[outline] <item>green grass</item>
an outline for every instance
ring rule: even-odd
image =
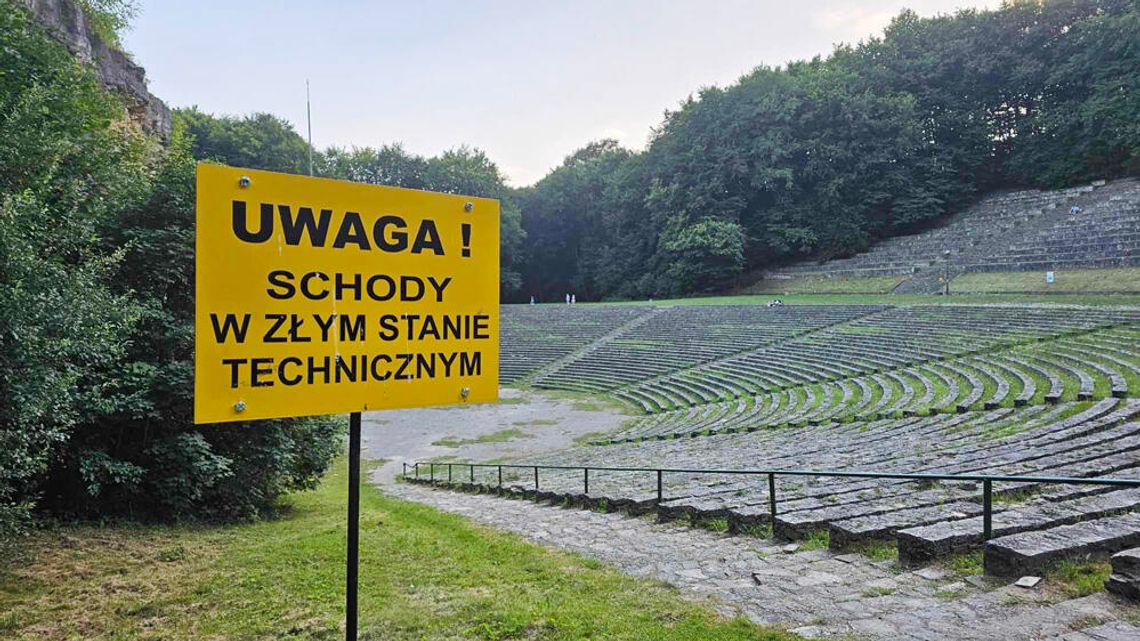
[[[854,547],[852,551],[863,555],[876,562],[881,561],[894,560],[898,560],[898,548],[896,543],[892,541],[869,541]]]
[[[1104,583],[1111,574],[1111,564],[1107,561],[1097,561],[1080,563],[1071,561],[1062,561],[1046,573],[1046,578],[1058,585],[1067,598],[1074,598],[1086,596],[1104,590]]]
[[[830,278],[819,276],[805,276],[791,279],[774,279],[760,280],[744,288],[741,293],[750,294],[777,294],[785,296],[791,294],[887,294],[908,277],[904,276],[894,276],[859,278]]]
[[[961,577],[977,575],[981,575],[984,573],[983,558],[983,553],[980,549],[972,552],[956,555],[949,558],[943,563],[946,569]]]
[[[486,434],[480,435],[474,438],[466,439],[450,436],[437,440],[432,442],[432,445],[444,447],[460,447],[464,445],[486,443],[498,443],[523,438],[533,438],[533,435],[528,434],[517,428],[509,428]]]
[[[539,389],[516,385],[516,389],[539,394],[549,399],[571,401],[573,410],[590,412],[603,411],[611,411],[624,414],[641,414],[641,412],[615,399],[606,396],[601,393],[567,390]]]
[[[876,304],[900,306],[962,304],[1015,303],[1059,303],[1079,305],[1121,305],[1140,306],[1140,295],[1134,294],[1117,295],[1109,294],[1072,294],[1060,298],[1047,294],[954,294],[950,296],[877,294],[791,294],[779,296],[785,304],[837,305]],[[725,295],[659,300],[655,300],[650,304],[659,305],[725,305],[729,304],[764,305],[773,297],[769,294],[753,295]],[[649,302],[644,300],[625,301],[593,304],[643,305]]]
[[[512,425],[519,426],[548,426],[557,425],[560,421],[556,419],[531,419],[533,420],[517,421],[513,422]]]
[[[825,530],[819,530],[812,533],[801,542],[799,550],[804,551],[827,549],[830,543],[830,538],[829,531]]]
[[[865,590],[862,594],[863,597],[870,598],[874,598],[888,596],[897,592],[897,588],[883,587],[873,587]]]
[[[710,518],[702,519],[696,523],[697,526],[714,532],[723,533],[729,531],[729,523],[727,518],[719,517],[715,518]]]
[[[594,442],[607,438],[610,434],[607,432],[595,431],[593,432],[586,432],[575,437],[572,442],[576,446],[580,447],[587,446]]]
[[[291,496],[281,519],[228,527],[109,525],[73,525],[38,534],[0,567],[0,636],[13,641],[50,638],[103,640],[278,639],[332,640],[342,638],[344,568],[346,471],[341,461],[317,490]],[[465,519],[416,504],[388,498],[366,484],[362,492],[360,595],[361,638],[385,641],[642,639],[683,641],[689,639],[786,641],[796,637],[778,630],[720,616],[707,607],[682,598],[677,590],[659,582],[630,578],[593,561],[527,544],[517,537],[480,527]]]
[[[992,272],[963,274],[951,280],[951,289],[963,292],[978,293],[1119,293],[1140,293],[1140,267],[1133,268],[1095,269],[1055,271],[1055,283],[1047,283],[1044,271],[1020,272]]]

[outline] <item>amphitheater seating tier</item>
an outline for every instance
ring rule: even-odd
[[[798,277],[857,278],[885,276],[912,276],[894,290],[899,293],[935,293],[941,288],[940,278],[968,272],[1033,271],[1130,267],[1140,265],[1140,180],[1128,179],[1054,191],[1023,190],[992,194],[935,227],[919,233],[889,238],[874,244],[867,252],[850,257],[826,261],[807,261],[766,271],[763,278],[774,281]]]
[[[603,394],[626,403],[637,416],[591,445],[524,459],[520,463],[583,466],[701,469],[820,469],[909,473],[1035,475],[1073,477],[1140,476],[1140,309],[1103,307],[996,305],[830,305],[769,307],[750,305],[542,305],[503,307],[502,382]],[[1097,486],[996,483],[992,541],[982,541],[980,492],[977,483],[952,482],[926,483],[883,479],[781,477],[777,486],[778,517],[771,520],[766,477],[674,472],[663,477],[665,500],[658,505],[654,474],[592,471],[588,496],[582,495],[580,471],[542,471],[542,495],[657,512],[664,518],[726,519],[736,531],[770,527],[777,536],[797,539],[825,529],[834,548],[850,547],[874,540],[895,540],[903,563],[922,563],[960,552],[982,548],[992,573],[1024,572],[1072,555],[1101,555],[1134,545],[1129,515],[1140,506],[1140,489]],[[527,492],[531,476],[507,474],[505,484]],[[493,470],[480,470],[476,482],[494,486]]]

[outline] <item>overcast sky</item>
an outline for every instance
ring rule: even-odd
[[[485,150],[515,186],[532,184],[576,149],[593,140],[609,137],[640,150],[665,111],[704,86],[730,84],[756,66],[827,54],[837,42],[856,42],[878,32],[905,6],[925,15],[999,4],[990,0],[506,0],[299,1],[295,0],[141,0],[142,11],[124,40],[135,59],[147,69],[151,90],[172,106],[196,106],[210,113],[240,115],[263,110],[288,119],[305,135],[305,79],[312,84],[313,141],[316,146],[373,146],[400,141],[411,152],[430,156],[464,143]]]

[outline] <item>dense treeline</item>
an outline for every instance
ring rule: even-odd
[[[61,44],[49,38],[13,0],[0,0],[0,237],[0,532],[16,526],[37,506],[64,515],[132,515],[138,517],[250,517],[265,511],[283,491],[313,486],[342,444],[341,426],[330,420],[287,420],[213,426],[192,425],[194,162],[189,138],[181,126],[165,149],[131,124],[119,99],[107,93]],[[250,163],[281,170],[294,169],[267,155]]]
[[[903,11],[880,37],[854,47],[840,47],[830,56],[776,68],[760,67],[728,88],[707,88],[667,115],[644,153],[631,153],[608,141],[589,144],[520,196],[526,241],[518,300],[533,295],[549,302],[575,291],[581,299],[665,296],[724,288],[750,269],[810,256],[824,258],[857,252],[875,239],[919,227],[962,208],[983,191],[1012,186],[1052,187],[1140,172],[1140,16],[1133,0],[1059,0],[1013,2],[996,11],[964,11],[952,16],[925,18]]]
[[[313,175],[360,182],[495,198],[501,200],[502,294],[506,298],[520,288],[521,279],[516,257],[521,253],[524,234],[521,227],[521,213],[499,169],[482,151],[459,147],[435,157],[425,158],[407,152],[399,145],[345,149],[331,148],[322,152],[310,148],[289,123],[271,114],[261,113],[241,118],[213,116],[192,108],[176,110],[176,119],[184,124],[193,142],[193,157],[204,160],[213,160],[234,166],[269,169],[301,174],[307,173],[311,157]]]

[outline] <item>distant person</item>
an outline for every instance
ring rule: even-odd
[[[532,295],[530,298],[530,305],[534,306],[536,302],[535,300],[535,296]]]
[[[571,304],[571,296],[568,292],[565,297],[565,301],[567,305]]]
[[[571,294],[571,301],[570,299],[571,304],[576,304],[576,294]]]

